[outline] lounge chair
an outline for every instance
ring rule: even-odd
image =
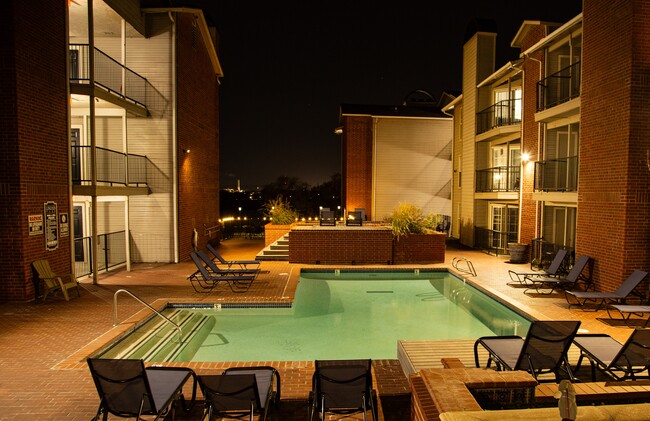
[[[271,406],[278,406],[280,398],[280,378],[278,373],[273,367],[265,366],[256,366],[252,367],[235,367],[227,369],[220,375],[199,375],[199,383],[205,399],[205,407],[203,419],[213,420],[214,416],[218,415],[226,417],[242,417],[248,415],[251,421],[255,414],[259,414],[259,420],[266,420]]]
[[[253,275],[239,275],[235,274],[225,275],[218,275],[208,270],[201,259],[196,252],[190,252],[190,256],[198,270],[187,277],[196,292],[209,292],[217,286],[221,282],[227,282],[233,292],[246,292],[255,278]]]
[[[40,279],[44,281],[45,289],[43,300],[44,302],[50,293],[54,293],[61,291],[66,301],[69,301],[68,289],[76,288],[79,298],[80,294],[78,284],[73,274],[56,274],[51,268],[48,259],[43,259],[32,262],[32,265]]]
[[[216,250],[212,245],[208,243],[206,247],[210,253],[214,256],[214,258],[218,260],[220,264],[224,265],[230,268],[234,265],[238,265],[242,269],[248,269],[248,265],[254,266],[258,266],[262,263],[257,260],[225,260]]]
[[[513,335],[480,337],[474,344],[475,367],[481,367],[479,359],[479,345],[488,351],[489,356],[485,367],[489,368],[494,360],[497,370],[524,370],[530,372],[538,381],[542,381],[537,377],[544,374],[553,373],[556,378],[549,381],[560,381],[560,371],[564,370],[570,379],[575,379],[567,359],[567,352],[575,336],[580,325],[580,321],[533,321],[525,338]]]
[[[538,271],[518,272],[514,270],[508,270],[508,272],[511,282],[506,284],[515,286],[522,285],[526,286],[530,284],[526,281],[526,277],[531,277],[535,276],[540,277],[555,277],[560,275],[564,272],[563,263],[569,251],[565,249],[559,249],[548,268],[542,271]]]
[[[348,211],[348,216],[346,219],[346,226],[362,226],[363,221],[362,216],[362,212],[360,211],[350,211],[349,213]]]
[[[610,319],[614,319],[611,314],[615,309],[618,313],[621,320],[625,321],[626,325],[632,327],[632,323],[644,322],[642,328],[647,328],[650,321],[650,317],[643,320],[644,315],[650,313],[650,305],[641,305],[619,304],[610,304],[607,308],[607,312]],[[632,318],[633,315],[640,318]]]
[[[590,360],[592,381],[596,381],[596,370],[599,370],[615,380],[637,379],[638,374],[649,369],[650,365],[650,330],[644,329],[635,329],[623,345],[607,334],[577,334],[574,342],[581,352],[577,365],[576,371],[580,366],[584,357]]]
[[[372,386],[371,360],[366,358],[361,360],[315,360],[315,371],[312,378],[312,389],[309,395],[309,420],[314,420],[316,413],[320,413],[320,419],[325,420],[325,413],[348,414],[361,412],[365,421],[367,410],[371,411],[373,421],[377,421],[378,417],[377,408],[377,395]]]
[[[589,256],[580,256],[576,261],[566,277],[527,276],[525,278],[530,287],[523,292],[526,293],[534,289],[536,293],[545,294],[550,294],[556,290],[562,290],[567,291],[572,290],[578,287],[582,284],[585,291],[591,288],[591,277],[593,261]],[[589,265],[588,276],[583,275],[583,271]],[[548,292],[542,292],[539,290],[548,290]]]
[[[156,415],[155,420],[165,418],[171,410],[173,420],[174,400],[180,400],[183,408],[186,412],[190,411],[195,401],[197,381],[195,373],[190,368],[164,367],[145,367],[143,360],[133,359],[97,359],[91,358],[87,360],[100,400],[100,404],[96,415],[92,420],[99,421],[101,414],[106,421],[109,413],[124,418],[135,417],[138,421],[142,415]],[[192,377],[194,381],[190,406],[185,401],[182,391],[185,384]]]
[[[228,275],[236,275],[240,276],[245,275],[253,276],[255,278],[259,274],[260,270],[259,268],[254,268],[249,269],[245,268],[221,268],[212,261],[204,252],[199,250],[195,252],[203,262],[205,266],[208,270],[214,274],[223,276]]]
[[[335,212],[330,210],[322,210],[320,213],[320,226],[336,226],[336,221]]]
[[[586,311],[585,303],[592,302],[596,304],[594,311],[598,310],[604,305],[611,303],[617,303],[624,304],[625,300],[632,294],[640,283],[648,276],[648,272],[639,270],[635,270],[619,287],[616,291],[608,292],[566,291],[566,299],[569,305],[569,309],[573,305],[581,306]]]

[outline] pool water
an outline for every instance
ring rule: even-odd
[[[406,273],[395,272],[343,273],[330,271],[302,273],[292,308],[202,308],[192,310],[216,317],[216,324],[191,359],[198,362],[219,361],[299,361],[319,359],[350,359],[357,358],[390,359],[397,358],[397,340],[424,340],[474,338],[487,335],[524,334],[531,322],[448,272]]]

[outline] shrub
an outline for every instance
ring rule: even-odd
[[[411,234],[431,233],[435,230],[440,218],[439,215],[425,215],[421,208],[411,204],[400,204],[386,219],[391,225],[394,235],[401,236]]]
[[[298,216],[298,212],[292,208],[289,202],[284,200],[282,196],[278,196],[274,199],[272,199],[265,203],[262,210],[265,216],[275,225],[288,225],[294,223]]]

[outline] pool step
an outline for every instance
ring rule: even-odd
[[[194,314],[186,310],[177,309],[165,315],[179,326],[182,333],[183,340],[181,343],[178,331],[173,325],[158,317],[153,318],[133,332],[127,337],[102,354],[102,358],[142,359],[146,361],[157,362],[169,362],[179,357],[191,359],[216,322],[214,317],[198,314]]]

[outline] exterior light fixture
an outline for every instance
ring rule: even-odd
[[[190,154],[190,150],[189,148],[187,149],[183,149],[183,152],[186,154]]]
[[[521,160],[522,162],[526,162],[530,160],[530,155],[527,153],[522,153],[521,156]]]

